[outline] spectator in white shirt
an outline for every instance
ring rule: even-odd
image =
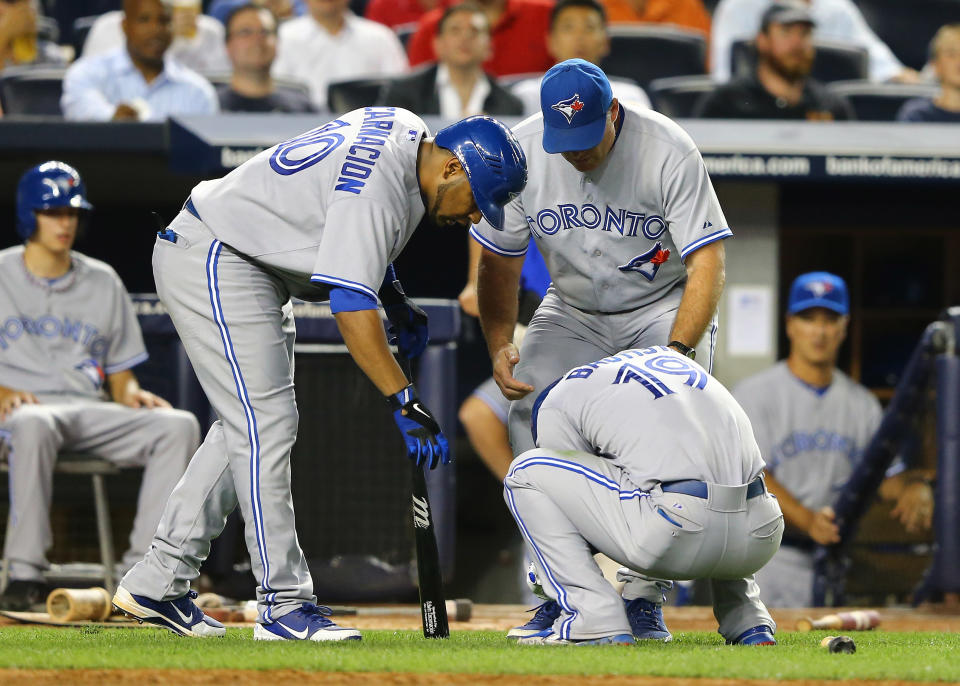
[[[796,0],[808,5],[815,24],[814,38],[834,41],[864,48],[869,54],[869,80],[876,82],[894,81],[913,83],[920,81],[919,73],[903,65],[872,30],[852,0]],[[727,82],[731,77],[731,48],[737,40],[751,40],[759,30],[761,17],[773,0],[721,0],[714,12],[710,45],[711,55],[711,73],[716,82]]]
[[[173,23],[173,40],[167,55],[175,58],[183,65],[196,71],[210,73],[230,73],[230,66],[225,47],[225,27],[213,17],[178,8]],[[83,46],[83,56],[88,57],[112,51],[124,44],[124,35],[121,25],[123,18],[123,11],[104,12],[93,24]]]
[[[280,26],[277,58],[273,70],[273,76],[308,83],[314,104],[322,110],[327,110],[327,88],[331,82],[355,79],[372,76],[391,76],[404,73],[408,70],[408,61],[402,45],[390,29],[378,23],[356,16],[348,10],[349,0],[308,0],[308,15],[287,21]]]
[[[213,88],[203,77],[182,65],[166,53],[172,41],[171,16],[169,5],[159,0],[124,0],[124,16],[122,24],[125,37],[125,45],[105,54],[82,58],[71,66],[64,77],[61,107],[67,119],[96,121],[121,120],[160,121],[172,114],[212,114],[218,111],[217,97]]]
[[[559,0],[552,11],[547,44],[549,53],[558,63],[568,59],[579,58],[598,65],[609,52],[609,42],[605,9],[598,0]],[[510,91],[523,102],[525,116],[540,112],[540,84],[542,75],[515,82]],[[619,101],[626,101],[650,108],[649,98],[641,87],[632,81],[610,77],[610,82],[613,94]]]

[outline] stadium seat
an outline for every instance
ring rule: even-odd
[[[713,91],[717,84],[707,75],[669,77],[653,80],[648,87],[648,92],[657,111],[671,118],[682,118],[692,116],[695,107],[701,98],[706,94]]]
[[[53,43],[59,43],[60,37],[60,29],[55,19],[44,16],[38,16],[36,21],[37,35],[38,39],[52,42]]]
[[[929,41],[940,27],[945,24],[960,22],[960,3],[955,0],[911,0],[907,2],[900,0],[857,0],[857,4],[867,22],[878,36],[906,66],[919,70],[927,63]]]
[[[335,82],[330,84],[328,88],[328,109],[334,112],[347,112],[357,108],[375,105],[379,102],[380,96],[390,79],[383,77],[361,79]]]
[[[614,25],[610,27],[610,53],[600,65],[608,75],[629,78],[643,86],[658,78],[705,73],[706,43],[704,35],[699,32],[656,24],[633,24],[629,25]]]
[[[62,82],[65,70],[60,68],[32,67],[19,67],[4,69],[0,74],[0,104],[6,116],[33,115],[61,116],[60,99],[62,92]]]
[[[816,53],[811,76],[822,82],[866,79],[868,75],[868,55],[865,49],[831,41],[815,41]],[[753,73],[756,62],[756,56],[752,39],[733,42],[731,50],[732,75],[743,76]]]
[[[895,121],[897,113],[902,105],[910,99],[923,97],[928,98],[935,96],[938,91],[937,87],[933,85],[876,84],[863,81],[842,81],[832,83],[827,86],[830,91],[849,100],[855,111],[857,120],[866,121]]]
[[[76,46],[78,41],[72,35],[77,18],[95,16],[109,11],[122,9],[122,0],[55,0],[57,1],[48,0],[44,3],[44,10],[46,15],[55,19],[60,28],[62,42]]]

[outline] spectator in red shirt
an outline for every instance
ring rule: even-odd
[[[477,4],[482,6],[493,28],[491,33],[493,56],[483,64],[484,70],[495,76],[526,73],[543,73],[555,63],[547,51],[546,37],[549,31],[550,17],[553,0],[478,0]],[[423,15],[408,45],[408,55],[411,66],[436,60],[433,48],[433,40],[438,24],[443,13],[443,8],[437,8]]]
[[[383,24],[395,30],[399,27],[414,24],[427,12],[436,8],[444,9],[453,4],[453,0],[370,0],[364,12],[366,18]]]

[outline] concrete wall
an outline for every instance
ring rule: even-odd
[[[720,303],[720,326],[714,363],[714,375],[728,387],[745,377],[769,366],[775,361],[780,322],[777,299],[778,287],[778,237],[779,191],[775,183],[719,182],[715,186],[728,223],[734,233],[734,238],[726,240],[726,287]],[[769,293],[769,307],[761,330],[752,329],[752,333],[766,341],[767,353],[738,353],[730,349],[730,336],[734,325],[745,320],[736,317],[732,310],[736,307],[731,298],[737,293],[737,287],[758,287]]]

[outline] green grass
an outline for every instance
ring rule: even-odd
[[[500,632],[455,632],[448,641],[427,641],[414,631],[364,631],[364,641],[330,645],[294,642],[254,643],[251,630],[230,629],[224,639],[185,639],[156,629],[58,629],[23,627],[0,628],[0,668],[51,669],[89,668],[108,669],[139,668],[239,669],[266,670],[283,668],[309,670],[537,674],[627,674],[664,676],[787,679],[793,678],[840,679],[846,678],[960,682],[960,634],[875,632],[854,634],[858,649],[855,655],[831,654],[817,645],[826,632],[780,634],[778,647],[726,647],[717,634],[702,632],[679,633],[672,644],[645,644],[627,647],[540,647],[512,645]]]

